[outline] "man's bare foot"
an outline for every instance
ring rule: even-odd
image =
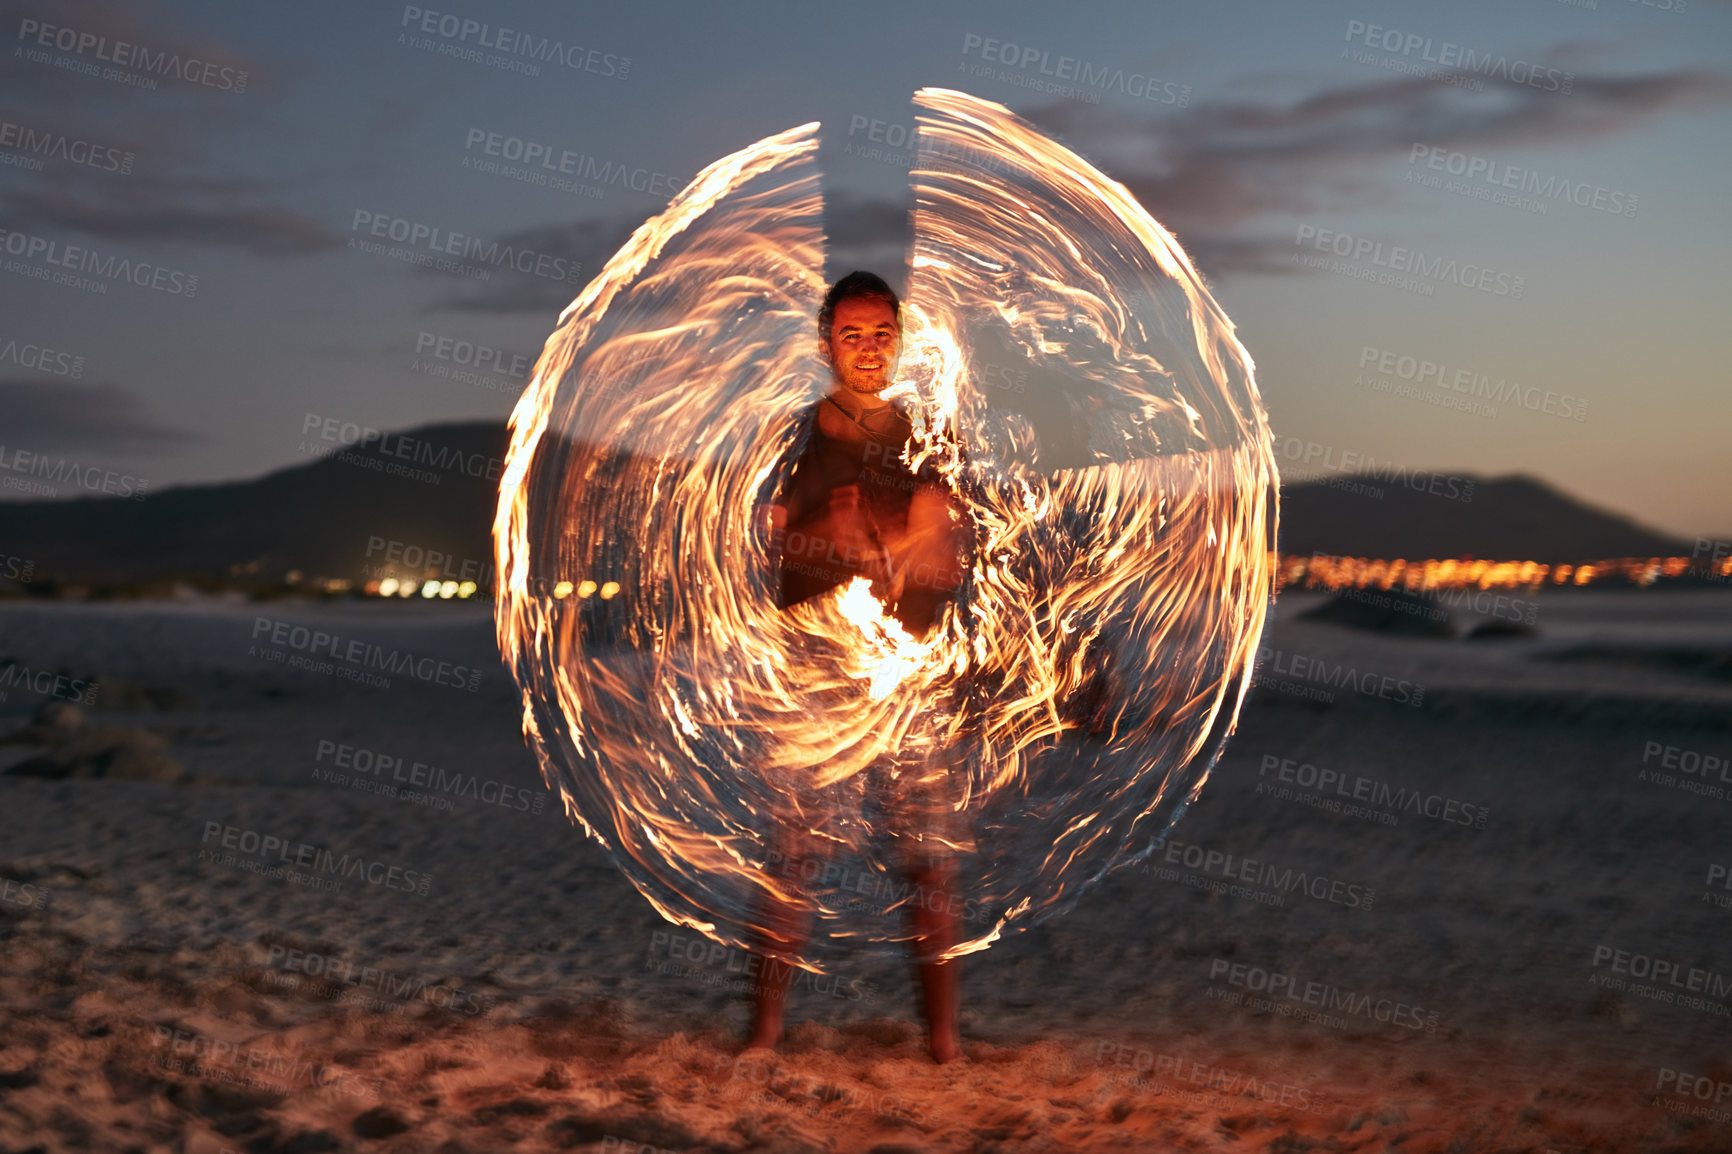
[[[928,960],[954,945],[957,935],[956,903],[951,899],[939,910],[933,910],[923,901],[912,910],[916,941],[917,969],[923,1014],[927,1027],[930,1053],[936,1063],[945,1064],[963,1057],[958,1026],[960,961],[953,959],[942,962]],[[910,878],[918,892],[954,895],[951,863],[941,862],[910,870]]]

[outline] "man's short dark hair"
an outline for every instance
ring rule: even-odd
[[[856,270],[840,278],[827,292],[818,315],[818,324],[821,340],[827,343],[831,336],[831,327],[835,309],[842,301],[855,298],[881,299],[891,306],[899,325],[900,321],[900,301],[893,289],[882,278],[871,272]]]

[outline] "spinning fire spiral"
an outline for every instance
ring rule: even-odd
[[[955,862],[964,917],[955,957],[1072,905],[1085,886],[1146,853],[1197,795],[1239,716],[1272,588],[1277,475],[1250,359],[1180,247],[1122,187],[1002,107],[951,90],[921,90],[913,244],[896,399],[915,427],[903,461],[936,469],[967,514],[972,544],[960,592],[921,638],[887,615],[863,579],[785,610],[776,604],[784,546],[765,512],[788,481],[806,412],[829,384],[813,323],[825,288],[815,123],[769,137],[710,165],[658,216],[643,224],[565,311],[516,410],[495,525],[499,642],[522,691],[525,731],[566,807],[663,915],[728,945],[760,949],[766,909],[798,909],[812,924],[809,941],[785,959],[815,970],[863,949],[897,951],[912,936],[906,906],[929,899],[904,880],[911,847]],[[879,783],[885,765],[944,812],[926,833],[907,833]]]

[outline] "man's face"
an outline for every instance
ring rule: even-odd
[[[834,309],[828,349],[834,376],[844,387],[857,394],[876,395],[891,383],[896,366],[899,332],[895,311],[886,300],[866,297],[855,297],[841,301]]]

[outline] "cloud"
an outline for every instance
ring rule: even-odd
[[[130,173],[52,161],[41,177],[0,194],[0,209],[15,227],[68,231],[115,243],[213,246],[274,258],[338,248],[343,238],[319,220],[281,205],[288,182],[239,179],[220,174],[233,160],[237,135],[253,140],[277,130],[269,123],[289,76],[282,61],[242,53],[214,21],[190,21],[185,13],[155,0],[0,0],[0,27],[11,32],[16,52],[41,52],[54,59],[88,65],[99,51],[139,56],[126,70],[156,80],[155,90],[136,89],[23,55],[0,73],[0,99],[11,109],[4,115],[29,131],[85,141],[137,156]],[[164,63],[175,60],[211,66],[239,90],[225,90],[178,77]],[[72,47],[42,47],[36,40],[43,35]]]
[[[523,230],[498,237],[498,243],[580,262],[577,282],[560,282],[503,270],[474,288],[442,298],[434,305],[435,309],[490,314],[539,313],[557,315],[624,244],[634,230],[658,210],[646,207],[643,214]],[[834,275],[859,267],[877,270],[898,288],[906,279],[905,263],[910,229],[907,205],[886,200],[839,196],[826,203],[823,219],[829,240],[828,262]],[[418,268],[420,277],[449,280],[449,274]]]
[[[1577,75],[1568,96],[1488,77],[1484,92],[1469,92],[1417,78],[1378,79],[1331,87],[1291,101],[1223,101],[1195,106],[1182,116],[1152,120],[1127,112],[1066,103],[1041,107],[1026,114],[1121,182],[1209,271],[1276,271],[1276,254],[1291,255],[1290,236],[1259,235],[1274,219],[1388,203],[1399,195],[1379,166],[1406,159],[1415,143],[1468,152],[1513,148],[1537,149],[1585,142],[1628,132],[1664,114],[1720,107],[1732,101],[1732,80],[1722,74],[1689,69],[1628,76]]]
[[[83,196],[67,190],[17,191],[5,195],[7,217],[28,228],[64,229],[114,242],[138,244],[190,244],[234,248],[264,257],[303,255],[342,247],[344,236],[316,218],[278,206],[234,203],[232,186],[238,182],[158,181],[133,184],[95,196]]]
[[[78,53],[76,36],[103,37],[109,46],[124,43],[151,54],[190,59],[247,74],[247,90],[257,92],[261,63],[241,55],[206,29],[188,26],[180,14],[165,6],[140,0],[50,0],[43,2],[0,0],[0,27],[8,31],[15,51],[41,51],[52,57],[88,62],[96,45],[93,39],[83,55]],[[117,86],[111,81],[84,76],[65,68],[8,53],[9,67],[0,70],[0,95],[10,103],[57,107],[72,103],[98,105],[112,103]],[[122,70],[156,79],[159,92],[211,92],[174,75],[135,66]],[[73,49],[67,52],[55,45],[55,32],[50,30],[71,30]],[[43,34],[49,35],[49,47],[40,42]]]
[[[843,195],[831,195],[824,204],[824,226],[829,241],[833,246],[873,245],[883,243],[886,238],[905,241],[911,234],[911,220],[908,204],[880,199],[865,199]]]
[[[576,279],[560,281],[502,268],[471,290],[442,297],[432,307],[437,310],[494,314],[536,313],[557,315],[575,298],[585,284],[594,278],[630,236],[633,230],[658,209],[647,209],[641,217],[620,217],[522,229],[496,238],[499,245],[576,262]],[[451,274],[418,268],[417,275],[450,283]]]
[[[1291,100],[1231,100],[1195,105],[1183,115],[1161,119],[1069,102],[1040,107],[1024,114],[1125,184],[1154,217],[1174,233],[1204,273],[1293,274],[1291,218],[1395,203],[1403,194],[1389,179],[1390,162],[1405,161],[1416,142],[1456,151],[1550,148],[1625,134],[1662,115],[1716,108],[1732,102],[1732,79],[1718,73],[1687,69],[1627,76],[1577,75],[1568,96],[1490,77],[1478,93],[1415,78],[1378,78],[1327,87]],[[902,281],[910,228],[905,202],[832,194],[824,205],[830,273],[873,267],[896,283]],[[443,307],[482,312],[555,312],[576,295],[566,285],[498,277],[483,289],[445,301]],[[640,220],[542,230],[550,251],[573,254],[592,277]]]
[[[283,196],[285,182],[233,178],[208,171],[227,164],[233,150],[218,141],[231,132],[259,133],[273,106],[259,87],[261,61],[242,56],[207,27],[190,26],[182,15],[147,0],[68,0],[52,3],[0,0],[0,26],[13,32],[17,50],[36,50],[33,38],[19,35],[28,20],[53,41],[63,33],[73,48],[41,48],[52,57],[88,63],[99,37],[110,54],[122,43],[144,50],[151,58],[189,59],[247,75],[245,94],[224,92],[168,76],[158,76],[159,89],[145,94],[48,63],[19,58],[0,80],[0,96],[11,109],[5,116],[29,132],[94,143],[137,158],[136,169],[124,172],[51,160],[44,175],[0,194],[0,208],[14,227],[73,232],[114,243],[215,246],[271,257],[317,252],[340,246],[343,237],[315,218],[271,202]],[[268,64],[269,88],[281,88],[282,68]],[[165,99],[172,93],[194,96],[192,101]],[[83,37],[92,41],[82,56],[77,49]]]
[[[146,455],[205,441],[201,434],[159,425],[151,420],[137,398],[117,384],[47,382],[25,379],[0,379],[0,411],[6,412],[5,439],[11,448],[39,452],[89,451],[117,455]]]
[[[912,222],[908,204],[901,201],[852,197],[845,194],[834,194],[825,201],[824,224],[827,240],[827,273],[831,280],[855,269],[865,269],[882,275],[898,292],[905,292],[907,275],[906,261],[912,238]]]

